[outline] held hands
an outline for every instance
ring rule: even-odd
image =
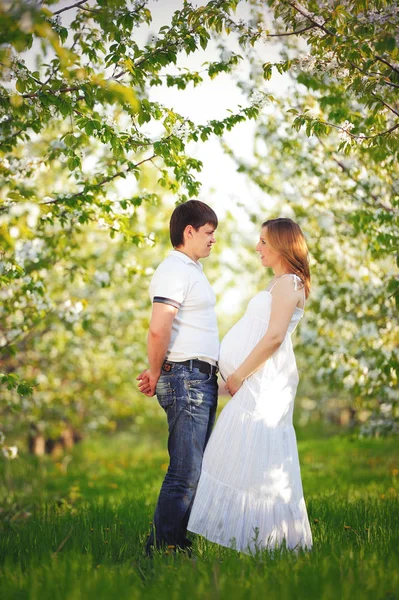
[[[154,375],[149,368],[138,375],[136,380],[140,381],[138,385],[140,392],[149,397],[155,396],[155,391],[156,387],[160,374]]]
[[[228,392],[229,392],[231,396],[234,396],[241,387],[243,383],[243,379],[238,375],[237,376],[237,372],[233,372],[227,379],[226,384],[226,388]]]

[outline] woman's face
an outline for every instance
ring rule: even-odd
[[[259,241],[256,246],[256,251],[260,254],[261,262],[264,267],[268,267],[272,268],[277,266],[280,262],[280,257],[279,253],[271,248],[267,240],[267,228],[263,227],[261,231],[260,237]]]

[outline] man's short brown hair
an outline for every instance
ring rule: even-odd
[[[191,225],[196,231],[205,224],[209,223],[213,225],[216,229],[218,225],[218,221],[215,211],[206,204],[197,200],[190,200],[177,206],[172,213],[170,221],[170,238],[173,247],[178,247],[184,244],[184,231],[187,225]]]

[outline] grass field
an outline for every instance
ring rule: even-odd
[[[195,537],[193,559],[183,555],[156,555],[152,561],[143,556],[143,547],[167,461],[165,449],[166,431],[158,426],[156,436],[129,433],[87,439],[62,459],[35,459],[22,454],[18,460],[1,465],[0,578],[0,595],[2,599],[60,599],[109,598],[117,600],[149,598],[166,599],[201,598],[266,598],[272,600],[399,599],[399,445],[397,439],[361,440],[327,434],[315,427],[297,430],[304,490],[314,538],[314,550],[297,555],[291,551],[267,552],[255,557],[247,556],[214,545]]]

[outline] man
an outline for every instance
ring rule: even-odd
[[[218,224],[217,216],[209,206],[197,200],[190,200],[176,207],[170,219],[170,237],[174,251],[159,265],[152,279],[149,291],[153,306],[148,338],[148,352],[149,368],[138,376],[140,391],[149,396],[157,395],[158,402],[166,412],[169,430],[168,447],[170,462],[159,496],[153,521],[153,529],[147,541],[146,551],[151,557],[153,549],[168,546],[183,550],[189,549],[191,542],[186,536],[188,520],[200,474],[203,454],[214,423],[217,404],[217,363],[219,351],[219,343],[216,316],[214,310],[216,298],[198,260],[209,256],[215,240],[214,234]]]

